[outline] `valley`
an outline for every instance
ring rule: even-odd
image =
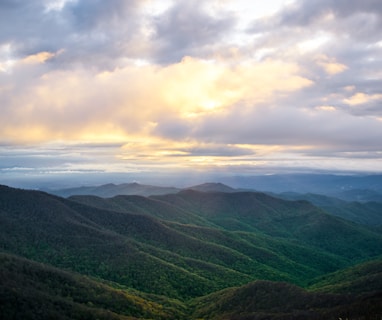
[[[0,312],[4,319],[20,318],[33,319],[38,311],[43,319],[54,313],[56,318],[141,319],[294,319],[299,316],[308,319],[334,318],[352,314],[354,320],[381,315],[382,270],[382,235],[378,228],[338,217],[306,200],[289,200],[259,192],[227,189],[215,191],[212,184],[207,189],[189,188],[172,193],[147,196],[137,195],[119,195],[105,199],[94,195],[78,195],[64,198],[40,191],[16,189],[5,186],[0,186],[0,228],[2,308]],[[21,302],[23,307],[15,308]]]

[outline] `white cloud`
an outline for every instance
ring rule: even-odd
[[[219,0],[207,1],[107,1],[36,0],[0,2],[0,137],[3,143],[45,144],[47,163],[50,142],[57,141],[70,145],[79,141],[95,143],[118,143],[130,147],[109,149],[93,147],[107,163],[114,163],[115,170],[144,163],[148,167],[155,164],[175,166],[179,160],[188,165],[195,164],[246,167],[265,161],[296,157],[296,163],[309,162],[308,152],[318,158],[340,160],[343,155],[356,158],[357,149],[377,159],[381,149],[380,102],[382,98],[381,55],[382,8],[378,0],[358,1],[354,0],[244,1]],[[76,170],[76,159],[81,163],[79,170],[93,166],[99,170],[102,165],[88,156],[81,158],[72,155],[58,159],[70,170]],[[29,164],[21,161],[15,168],[27,168]],[[39,165],[30,157],[26,157],[35,166]]]

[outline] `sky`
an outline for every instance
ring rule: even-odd
[[[187,0],[0,0],[0,180],[10,183],[22,180],[76,178],[85,183],[90,176],[131,177],[193,173],[201,175],[206,173],[247,175],[263,173],[324,171],[353,172],[382,172],[382,2],[378,0],[294,0]]]

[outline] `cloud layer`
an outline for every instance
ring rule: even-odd
[[[147,170],[186,168],[223,168],[247,171],[260,165],[265,167],[303,167],[335,169],[381,171],[382,143],[382,59],[382,4],[377,0],[360,1],[324,0],[275,1],[279,7],[269,7],[262,1],[255,1],[250,6],[244,1],[135,1],[58,0],[0,1],[0,142],[1,146],[0,169],[4,172],[40,169],[47,172],[61,168],[72,170],[128,171],[132,169]]]

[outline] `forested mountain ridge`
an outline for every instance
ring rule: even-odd
[[[168,299],[175,299],[179,314],[190,299],[204,296],[225,288],[244,285],[260,279],[287,282],[306,287],[313,279],[354,264],[381,256],[382,235],[365,227],[334,218],[305,201],[286,201],[258,193],[245,192],[229,193],[206,193],[190,190],[171,195],[150,197],[122,196],[110,199],[80,197],[65,199],[38,191],[21,190],[0,186],[0,247],[2,252],[20,256],[59,268],[111,282],[124,288],[133,288],[145,295],[150,294],[162,295]]]
[[[254,183],[253,188],[257,187],[261,190],[271,190],[280,185],[290,185],[290,190],[286,192],[276,194],[271,192],[267,192],[275,197],[279,197],[283,199],[292,200],[304,199],[322,208],[329,213],[342,218],[359,223],[374,226],[382,225],[382,216],[381,212],[382,204],[382,187],[380,181],[379,176],[341,176],[329,175],[325,176],[315,175],[277,175],[269,177],[254,177],[250,180]],[[220,183],[214,183],[210,182],[181,189],[173,187],[157,186],[135,183],[125,183],[117,185],[111,183],[98,186],[88,186],[64,189],[47,189],[48,192],[56,195],[65,197],[78,196],[95,196],[105,198],[110,198],[122,195],[130,195],[145,196],[174,194],[184,190],[191,190],[205,192],[223,192],[227,193],[240,192],[245,190],[254,191],[254,189],[233,188],[227,185]],[[316,190],[323,194],[315,194],[311,193],[305,194],[301,193],[303,189],[303,192]],[[268,180],[275,183],[271,185],[268,183],[262,184]],[[297,189],[300,193],[289,191]]]
[[[329,213],[347,220],[371,226],[378,226],[382,225],[382,201],[365,201],[361,202],[357,201],[347,201],[332,197],[310,193],[302,194],[289,192],[275,195],[273,196],[288,200],[306,200],[323,209]]]
[[[1,319],[131,319],[145,318],[156,319],[178,319],[183,316],[184,308],[179,302],[157,296],[143,294],[133,290],[117,288],[110,284],[86,277],[79,274],[58,269],[45,264],[35,262],[9,254],[0,253],[0,290],[1,296],[0,313]]]

